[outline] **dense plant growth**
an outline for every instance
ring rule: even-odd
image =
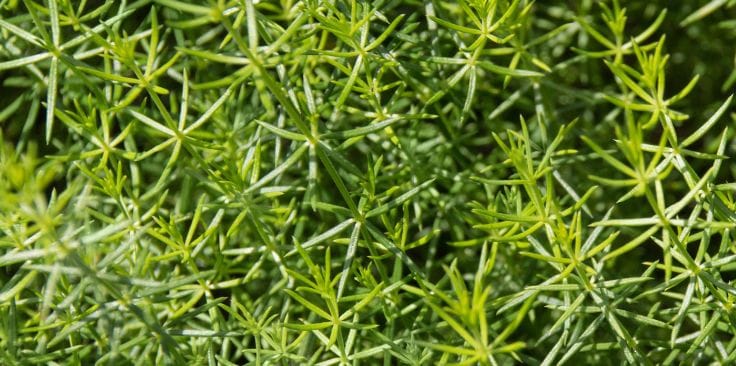
[[[735,82],[736,2],[462,0],[458,1],[178,0],[0,0],[0,364],[264,364],[371,364],[596,365],[736,363],[736,201],[736,177],[732,91]]]

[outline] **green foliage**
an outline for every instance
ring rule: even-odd
[[[736,201],[736,169],[730,164],[736,120],[732,105],[736,27],[735,1],[662,2],[486,0],[438,1],[390,0],[361,1],[147,0],[128,1],[0,0],[0,365],[32,364],[382,365],[736,364]]]

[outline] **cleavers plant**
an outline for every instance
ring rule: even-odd
[[[736,168],[728,159],[736,153],[731,89],[735,83],[736,1],[695,1],[359,0],[0,0],[0,364],[205,365],[387,365],[736,364]]]

